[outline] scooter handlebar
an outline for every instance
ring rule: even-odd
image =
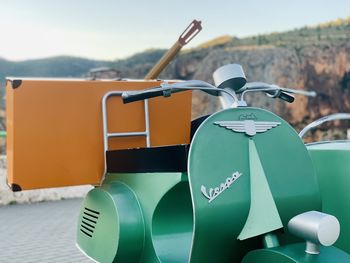
[[[122,93],[122,99],[124,103],[128,103],[132,102],[146,99],[161,96],[166,97],[170,97],[172,93],[174,93],[191,90],[200,90],[214,96],[219,96],[223,92],[228,94],[233,97],[234,100],[237,100],[235,94],[223,89],[217,88],[210,84],[203,81],[195,80],[190,81],[186,81],[172,84],[165,83],[160,84],[162,85],[154,88],[138,91],[126,91]]]
[[[255,92],[260,91],[264,92],[270,97],[274,98],[278,98],[287,102],[290,103],[294,102],[295,98],[292,94],[296,94],[313,97],[317,96],[316,92],[312,91],[299,90],[295,89],[285,88],[280,87],[274,84],[269,84],[261,82],[251,82],[247,84],[237,92],[242,94],[243,97],[246,92]]]
[[[136,91],[126,91],[122,93],[122,99],[124,103],[128,103],[142,100],[161,96],[165,97],[169,97],[172,93],[184,91],[189,90],[201,90],[209,94],[214,96],[218,96],[222,93],[227,93],[234,101],[238,102],[238,101],[234,92],[230,92],[228,89],[224,89],[218,88],[208,83],[201,81],[195,80],[191,80],[193,81],[188,81],[171,84],[163,83],[159,86],[152,88],[144,90]],[[277,86],[259,82],[253,83],[246,83],[248,84],[236,93],[242,93],[241,100],[243,100],[244,94],[247,92],[261,91],[266,93],[269,96],[273,98],[278,98],[287,102],[290,103],[294,102],[294,98],[290,93],[302,94],[308,96],[315,96],[315,92],[299,91],[297,90],[281,88]]]

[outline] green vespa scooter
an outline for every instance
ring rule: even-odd
[[[160,86],[145,91],[124,92],[122,96],[125,103],[160,96],[167,97],[176,92],[198,89],[215,96],[225,94],[229,108],[193,122],[193,136],[190,145],[177,145],[109,151],[106,146],[106,174],[102,185],[90,191],[83,202],[78,223],[77,236],[77,246],[89,257],[97,262],[189,262],[193,263],[216,262],[350,262],[350,255],[333,245],[339,236],[340,228],[337,218],[322,211],[321,194],[312,162],[307,149],[295,130],[284,120],[272,113],[262,109],[247,106],[243,97],[249,92],[264,92],[270,96],[292,102],[291,90],[283,89],[277,86],[258,83],[247,83],[242,67],[232,64],[218,69],[214,74],[216,86],[200,81],[188,81],[172,84],[164,83]]]

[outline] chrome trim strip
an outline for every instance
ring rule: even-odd
[[[325,122],[336,120],[342,120],[349,119],[350,121],[350,114],[348,113],[335,113],[337,114],[332,114],[321,118],[316,120],[309,124],[300,131],[299,136],[301,138],[303,138],[306,133],[312,129],[324,123]]]

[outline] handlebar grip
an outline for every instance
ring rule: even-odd
[[[283,100],[289,103],[290,103],[294,102],[295,98],[291,95],[282,91],[278,96],[278,98]]]
[[[295,98],[291,95],[286,92],[285,92],[281,90],[272,90],[270,91],[265,91],[268,95],[269,96],[273,98],[278,98],[287,102],[290,103],[294,102],[294,100]]]
[[[126,91],[122,93],[122,97],[121,95],[124,104],[133,102],[143,100],[150,98],[161,96],[163,96],[163,90],[159,89],[160,90],[153,90],[135,91]]]

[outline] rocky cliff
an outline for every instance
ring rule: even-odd
[[[181,55],[165,72],[164,77],[186,79],[199,79],[212,82],[212,74],[218,67],[230,63],[238,63],[242,65],[245,71],[248,81],[262,81],[270,83],[275,83],[283,87],[310,90],[315,90],[318,94],[316,98],[309,98],[302,96],[297,96],[296,101],[291,104],[271,99],[261,94],[251,95],[250,104],[270,109],[286,118],[293,124],[298,126],[325,115],[337,112],[350,112],[350,41],[336,46],[322,45],[315,45],[300,47],[279,47],[270,45],[238,47],[212,50],[201,57],[194,54]],[[212,105],[207,105],[207,111],[213,110]],[[204,105],[194,105],[200,108]]]
[[[249,94],[247,99],[250,105],[266,108],[280,115],[292,124],[298,130],[317,118],[333,113],[342,112],[350,112],[350,26],[342,34],[327,36],[322,35],[315,36],[310,42],[310,36],[306,37],[298,35],[295,42],[291,38],[289,43],[266,40],[267,44],[251,43],[247,45],[236,45],[234,39],[227,43],[206,48],[200,48],[185,52],[177,57],[160,77],[167,79],[198,79],[212,82],[212,74],[218,67],[230,63],[237,63],[243,65],[248,81],[263,81],[269,83],[274,83],[283,87],[307,90],[313,90],[317,92],[317,96],[313,98],[297,95],[294,103],[290,104],[269,98],[263,94]],[[219,107],[218,99],[196,92],[194,98],[194,116],[215,111]],[[337,122],[324,125],[321,130],[312,132],[313,140],[322,137],[340,138],[345,136],[347,122]],[[126,70],[121,74],[135,77],[143,77],[150,66],[146,66],[136,71],[132,69]]]

